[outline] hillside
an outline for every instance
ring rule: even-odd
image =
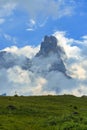
[[[22,96],[18,97],[19,96],[9,97],[0,97],[0,130],[87,130],[87,98],[86,96],[80,97],[76,97],[71,95],[55,96],[47,95],[49,96],[34,96],[26,97]]]

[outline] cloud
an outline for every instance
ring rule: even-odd
[[[2,33],[2,35],[6,41],[11,42],[13,44],[17,44],[17,38],[5,33]]]
[[[85,89],[86,91],[86,87],[87,71],[87,60],[86,62],[87,56],[87,52],[86,54],[87,50],[86,52],[87,48],[87,42],[86,35],[81,37],[83,38],[80,40],[76,40],[72,38],[68,38],[66,35],[66,32],[60,31],[59,31],[54,34],[58,40],[58,44],[62,46],[64,49],[67,56],[67,58],[65,62],[65,63],[67,70],[67,74],[68,72],[70,76],[74,78],[75,82],[77,82],[77,86],[75,90],[75,87],[72,91],[71,90],[72,94],[81,96],[82,95],[86,94]]]
[[[71,1],[73,0],[67,1],[69,0],[50,0],[50,3],[49,0],[26,0],[26,2],[23,0],[0,0],[0,18],[4,19],[11,18],[8,16],[13,16],[11,15],[15,14],[15,10],[22,13],[23,12],[24,12],[28,15],[27,20],[28,18],[28,26],[27,31],[33,31],[37,26],[42,27],[46,24],[48,18],[57,19],[58,19],[65,16],[71,16],[74,12],[76,5],[75,0]]]
[[[35,0],[30,1],[26,0],[26,2],[25,2],[22,0],[22,2],[20,3],[24,9],[28,12],[30,17],[33,18],[37,18],[39,16],[40,19],[40,16],[45,17],[45,18],[49,16],[53,17],[54,18],[59,18],[63,16],[70,15],[71,15],[75,6],[75,2],[74,1],[70,1],[70,2],[66,0],[60,0],[54,1],[56,0],[50,0],[50,3],[49,0],[41,0],[43,1],[38,0],[34,1]],[[39,4],[39,9],[38,7]]]
[[[32,19],[30,19],[30,22],[31,26],[35,25],[36,24],[34,20]]]
[[[34,31],[36,29],[31,28],[27,28],[26,31]]]
[[[30,69],[28,71],[27,69],[25,70],[21,68],[20,64],[17,66],[12,67],[8,69],[0,69],[0,83],[2,87],[1,88],[1,93],[5,93],[6,92],[7,94],[14,95],[14,94],[16,90],[19,95],[25,94],[23,95],[33,95],[52,94],[73,94],[77,96],[81,96],[87,93],[87,86],[86,88],[87,82],[87,52],[86,54],[87,46],[87,42],[86,37],[85,39],[83,35],[83,38],[79,40],[76,40],[72,38],[68,38],[66,32],[61,31],[57,31],[59,32],[54,33],[58,41],[58,45],[59,45],[63,48],[65,52],[67,57],[66,58],[64,61],[64,63],[66,66],[67,70],[67,74],[69,74],[72,78],[70,79],[66,77],[63,73],[53,70],[52,71],[48,71],[51,65],[52,64],[57,61],[58,61],[57,57],[52,54],[48,57],[47,58],[41,57],[34,57],[35,54],[39,51],[40,47],[41,46],[36,47],[28,46],[22,47],[24,48],[19,48],[15,46],[3,49],[8,52],[14,53],[17,55],[23,55],[28,57],[31,58],[32,65]]]
[[[40,47],[39,44],[37,47],[31,46],[26,46],[19,48],[16,46],[14,46],[8,47],[2,50],[2,51],[6,51],[12,53],[13,53],[19,56],[22,55],[23,55],[31,59],[31,58],[35,56],[35,54],[39,51]]]
[[[67,38],[66,36],[66,32],[62,31],[58,31],[53,34],[58,40],[58,44],[63,47],[67,56],[67,58],[71,58],[78,59],[80,55],[81,50],[77,45],[73,46],[71,45],[74,43],[76,43],[76,40],[71,38]],[[78,40],[77,42],[79,42]],[[74,52],[74,53],[73,54],[73,52]]]
[[[46,78],[48,82],[46,82],[46,84],[44,88],[43,88],[46,92],[47,90],[49,94],[50,90],[52,93],[52,91],[56,93],[54,94],[62,94],[63,93],[64,95],[64,91],[67,91],[67,95],[69,93],[70,94],[73,89],[77,86],[77,82],[73,79],[68,79],[67,76],[66,78],[64,74],[60,72],[53,71],[49,73],[48,73],[46,77]]]
[[[27,25],[28,26],[26,30],[29,31],[34,31],[39,27],[44,27],[47,22],[48,18],[44,19],[43,21],[39,21],[38,19],[38,21],[36,20],[30,19]]]
[[[41,0],[43,1],[37,0],[29,0],[31,1],[26,0],[26,2],[25,2],[22,0],[12,0],[14,1],[9,0],[5,1],[6,0],[0,0],[0,17],[5,16],[11,15],[15,8],[16,10],[17,8],[18,6],[18,8],[23,10],[24,9],[28,12],[31,17],[31,18],[35,18],[35,17],[39,16],[40,13],[42,16],[48,16],[46,15],[59,18],[60,17],[67,15],[71,15],[73,11],[75,5],[75,1],[73,0],[74,1],[70,0],[71,1],[65,0],[50,0],[50,2],[47,0]],[[38,7],[39,4],[39,9]]]
[[[0,19],[0,24],[3,24],[5,21],[5,19],[1,18]]]
[[[43,85],[47,82],[46,81],[43,77],[40,77],[40,76],[33,73],[31,71],[23,70],[18,66],[16,66],[7,70],[5,69],[1,69],[0,78],[1,79],[2,79],[0,83],[3,88],[0,89],[1,91],[0,93],[6,92],[8,96],[9,95],[14,95],[16,90],[17,94],[22,95],[22,94],[27,95],[35,95],[39,94],[39,95],[43,94],[42,89]],[[5,82],[2,81],[5,79]]]
[[[78,63],[76,63],[72,65],[70,69],[73,73],[71,74],[73,78],[74,77],[77,78],[81,80],[83,80],[87,78],[87,74],[83,66],[83,62],[82,64],[80,63],[76,64]],[[86,65],[87,65],[87,64],[86,63]]]
[[[0,18],[6,17],[11,15],[16,7],[16,1],[6,0],[8,1],[4,0],[0,0]]]
[[[31,19],[30,19],[27,25],[29,27],[25,30],[30,31],[34,31],[36,28],[36,24],[35,20]]]
[[[65,16],[69,16],[73,15],[76,5],[75,1],[69,0],[71,1],[65,0],[50,0],[50,3],[49,0],[34,0],[36,1],[32,0],[26,0],[26,2],[25,2],[22,0],[21,1],[19,0],[19,8],[26,11],[28,13],[30,21],[32,18],[35,22],[37,24],[32,26],[36,27],[34,26],[39,27],[43,27],[46,23],[49,18],[52,18],[53,20],[58,19]],[[30,29],[27,30],[31,31],[31,27]],[[39,4],[39,8],[38,6]]]
[[[4,38],[8,41],[11,41],[12,39],[10,35],[6,34],[4,34]]]
[[[27,71],[21,69],[21,68],[17,66],[12,68],[11,68],[7,70],[9,81],[16,83],[22,84],[26,84],[30,82],[28,73],[27,72]],[[17,75],[17,79],[16,77]]]
[[[81,37],[86,40],[87,40],[87,35]]]
[[[22,95],[40,95],[57,94],[64,94],[65,90],[67,93],[68,94],[70,94],[76,86],[75,81],[73,80],[69,80],[61,73],[53,72],[49,72],[46,77],[41,76],[39,73],[34,73],[30,71],[24,70],[18,66],[16,66],[7,70],[6,69],[2,69],[0,74],[0,79],[2,79],[0,83],[1,83],[1,86],[3,86],[0,93],[4,93],[4,92],[8,94],[6,95],[14,95],[16,90],[17,94]],[[4,81],[5,78],[5,83]],[[55,77],[54,75],[55,73]],[[75,86],[73,86],[74,84]]]

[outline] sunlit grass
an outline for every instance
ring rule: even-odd
[[[18,97],[0,97],[0,130],[87,130],[87,97],[77,97],[68,95],[64,95],[62,96],[40,96],[22,97],[24,96]]]

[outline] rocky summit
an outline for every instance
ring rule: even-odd
[[[49,56],[51,52],[52,53],[59,55],[62,55],[60,54],[64,53],[62,48],[60,46],[59,47],[57,43],[59,42],[57,41],[56,37],[52,36],[45,36],[43,41],[42,41],[39,53],[38,52],[36,56],[41,56],[39,55],[45,56]]]

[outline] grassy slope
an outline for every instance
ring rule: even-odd
[[[65,95],[63,96],[41,96],[23,97],[0,97],[0,130],[87,130],[87,97],[83,97],[79,98],[72,96]]]

